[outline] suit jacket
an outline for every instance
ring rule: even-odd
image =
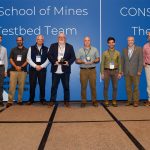
[[[71,73],[71,66],[76,59],[74,50],[72,45],[71,45],[67,43],[66,43],[65,47],[65,51],[63,59],[66,61],[68,61],[69,65],[69,66],[62,65],[62,71],[65,73]],[[57,60],[58,56],[58,43],[53,43],[55,44],[51,44],[48,54],[48,58],[51,63],[51,72],[54,73],[57,71],[57,67],[59,66],[53,64],[55,64],[55,63],[58,59]]]
[[[135,46],[133,53],[130,59],[129,60],[128,53],[128,48],[123,49],[122,58],[122,66],[124,75],[130,75],[134,76],[137,75],[137,72],[142,72],[143,64],[143,51],[141,47]]]

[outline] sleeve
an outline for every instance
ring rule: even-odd
[[[145,53],[145,45],[143,48],[143,64],[145,65],[146,62],[145,61],[146,54]]]
[[[105,56],[103,52],[102,57],[100,68],[101,74],[104,74],[104,66]]]
[[[27,62],[34,68],[36,68],[36,64],[32,61],[31,56],[31,47],[30,47],[27,54]]]
[[[68,62],[70,66],[72,63],[73,65],[73,63],[76,59],[76,58],[73,46],[70,47],[70,53],[71,51],[70,56],[70,58]]]
[[[100,57],[99,51],[96,49],[95,57],[98,58]]]
[[[5,68],[5,72],[7,72],[8,64],[7,49],[5,49],[4,62]]]
[[[80,57],[80,50],[79,50],[74,54],[76,55],[76,59],[80,59],[81,55]]]
[[[48,60],[54,65],[57,60],[56,58],[55,60],[53,49],[54,51],[54,45],[52,43],[49,49],[49,52],[47,54]]]
[[[139,48],[139,61],[138,72],[142,72],[143,66],[143,52],[142,48]]]
[[[122,73],[122,67],[121,56],[119,52],[118,54],[118,59],[119,69],[119,73]]]
[[[41,66],[42,68],[46,68],[50,62],[49,62],[48,58]]]
[[[10,54],[9,59],[14,59],[14,50],[12,48]]]

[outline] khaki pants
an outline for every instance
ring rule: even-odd
[[[81,94],[82,102],[86,102],[86,91],[88,82],[89,80],[91,92],[92,101],[94,101],[92,102],[96,101],[96,69],[80,69],[80,76],[81,90]]]
[[[10,74],[10,83],[8,99],[8,103],[13,103],[14,96],[16,88],[17,82],[18,84],[18,102],[22,102],[22,97],[24,89],[24,86],[26,78],[27,73],[23,71],[18,72],[16,71],[11,71]]]
[[[150,102],[150,65],[147,65],[145,68],[146,77],[147,83],[147,87],[148,99]]]
[[[131,101],[132,99],[132,95],[133,97],[133,101],[135,102],[139,101],[139,80],[140,76],[136,75],[136,76],[127,75],[125,76],[126,84],[126,88],[128,101]],[[133,85],[133,90],[132,88]]]

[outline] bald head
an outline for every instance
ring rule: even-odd
[[[85,38],[84,36],[84,45],[87,49],[88,48],[91,46],[91,42],[90,37],[86,36]]]

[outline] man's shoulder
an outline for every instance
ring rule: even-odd
[[[66,42],[66,46],[69,47],[73,47],[71,44],[67,43]]]
[[[92,46],[91,45],[91,50],[95,52],[95,51],[99,51],[98,50],[96,47]]]
[[[137,46],[135,46],[136,50],[141,50],[142,48],[143,47]]]
[[[6,46],[5,48],[2,44],[1,47],[1,48],[5,50],[6,50]]]
[[[119,55],[120,55],[120,51],[119,50],[115,50],[116,54]]]
[[[22,48],[26,51],[28,51],[28,48],[24,47]]]

